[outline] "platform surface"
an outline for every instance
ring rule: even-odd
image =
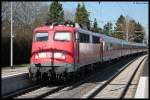
[[[1,76],[2,78],[9,77],[22,74],[27,73],[28,73],[28,67],[14,67],[13,69],[9,68],[2,68],[1,71]]]
[[[149,82],[149,64],[148,66],[149,61],[148,56],[144,63],[143,67],[144,67],[142,72],[141,73],[140,79],[138,85],[135,95],[135,98],[149,98],[149,84],[148,86]]]

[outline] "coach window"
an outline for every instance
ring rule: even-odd
[[[45,41],[49,40],[48,39],[48,32],[37,32],[36,31],[34,40],[38,42]]]
[[[54,39],[54,40],[63,41],[70,41],[71,39],[71,33],[69,32],[55,32]]]
[[[92,39],[93,43],[100,43],[100,41],[99,37],[93,36]]]
[[[89,43],[89,36],[90,35],[81,33],[79,34],[80,42],[81,43]]]

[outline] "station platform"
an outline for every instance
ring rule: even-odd
[[[144,98],[142,99],[146,98],[149,98],[149,71],[148,73],[149,69],[149,65],[148,67],[149,60],[148,56],[147,58],[144,62],[143,67],[144,67],[141,73],[140,80],[139,81],[135,95],[135,98]]]
[[[2,68],[1,71],[1,78],[4,78],[14,76],[23,74],[28,73],[28,67],[14,67],[13,69],[9,68]]]
[[[28,70],[28,64],[27,66],[17,65],[19,66],[14,66],[12,70],[11,67],[9,67],[1,68],[1,95],[4,96],[5,96],[14,92],[15,94],[15,91],[27,88],[32,85],[36,83],[34,82],[29,79]]]

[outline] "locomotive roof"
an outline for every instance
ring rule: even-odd
[[[34,32],[35,31],[39,31],[38,30],[42,31],[57,30],[64,30],[62,31],[67,30],[72,30],[72,29],[77,31],[77,32],[91,35],[100,37],[106,41],[111,43],[122,44],[126,45],[139,46],[147,46],[145,44],[132,42],[128,42],[124,40],[115,38],[110,36],[105,35],[100,33],[96,33],[88,30],[85,30],[81,28],[72,27],[70,26],[59,25],[57,26],[42,26],[35,28]]]
[[[71,30],[75,28],[76,27],[67,27],[63,25],[60,25],[56,26],[41,26],[34,29],[34,31],[45,31],[56,30],[60,30],[64,31],[67,30]]]

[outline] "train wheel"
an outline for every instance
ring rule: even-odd
[[[85,70],[87,70],[83,67],[82,69],[81,67],[80,75],[82,79],[85,75]]]
[[[64,72],[63,75],[63,82],[66,83],[67,79],[68,76],[66,72]]]
[[[47,73],[43,73],[42,78],[42,80],[46,82],[47,81],[49,80],[48,75]]]
[[[39,70],[37,70],[36,75],[36,81],[40,81],[41,79],[41,74]]]
[[[74,76],[76,80],[79,80],[81,76],[80,75],[80,71],[79,70],[75,72],[74,71]]]
[[[70,73],[64,72],[63,77],[64,84],[65,83],[71,82],[71,80],[72,78]]]
[[[72,73],[69,73],[68,77],[68,81],[71,82],[75,82],[76,81],[76,77],[75,72],[70,72]]]
[[[52,71],[51,70],[51,75],[50,79],[51,83],[55,83],[56,79],[56,73]]]
[[[58,77],[59,82],[62,82],[63,80],[63,75],[61,73]]]
[[[94,64],[91,64],[90,67],[90,72],[93,72],[94,70]]]

